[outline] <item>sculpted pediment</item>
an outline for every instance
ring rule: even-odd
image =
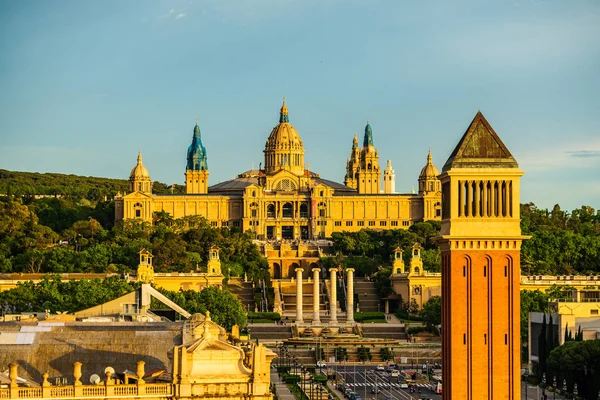
[[[150,194],[137,191],[130,193],[123,196],[124,199],[131,200],[136,200],[140,199],[144,200],[148,199],[152,199],[154,197]]]

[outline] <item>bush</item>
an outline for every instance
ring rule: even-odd
[[[410,327],[407,333],[411,335],[427,331],[426,327]]]
[[[385,320],[385,314],[382,312],[358,312],[354,314],[354,320],[357,322],[362,322],[366,320]]]
[[[299,382],[300,382],[301,379],[299,375],[293,375],[287,374],[282,376],[283,380],[286,384],[295,384]]]
[[[401,320],[419,321],[423,321],[422,320],[420,317],[412,315],[410,317],[406,311],[398,311],[394,313],[397,318]]]
[[[247,317],[249,321],[251,319],[264,320],[278,321],[282,318],[281,317],[279,313],[269,312],[249,312]]]

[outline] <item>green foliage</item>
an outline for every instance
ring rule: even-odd
[[[427,330],[427,328],[423,326],[418,326],[416,327],[410,327],[407,331],[407,332],[409,335],[413,335],[419,333],[428,331]]]
[[[370,361],[372,358],[372,356],[368,347],[362,347],[362,346],[357,349],[359,362],[360,361],[363,362]]]
[[[381,320],[385,321],[385,314],[382,312],[355,312],[354,315],[354,320],[357,322],[362,322],[368,320]]]
[[[159,288],[158,290],[168,298],[190,313],[205,313],[209,311],[212,320],[229,331],[234,324],[242,327],[246,325],[246,313],[239,299],[225,288],[221,289],[217,287],[212,286],[205,288],[199,292],[192,290],[181,290],[177,292],[170,291]]]
[[[595,399],[600,388],[600,340],[575,341],[569,341],[554,349],[550,354],[548,358],[548,365],[551,366],[558,376],[558,382],[562,382],[563,378],[567,380],[567,391],[572,393],[575,382],[578,386],[579,396],[586,398]]]
[[[271,312],[249,312],[247,315],[248,320],[261,319],[269,320],[274,321],[278,321],[282,318],[281,317],[279,313]]]
[[[423,308],[419,313],[419,315],[429,331],[432,332],[437,332],[437,328],[441,323],[441,318],[442,300],[440,296],[432,296],[427,302],[423,304]]]
[[[253,280],[268,279],[268,264],[252,241],[252,237],[232,230],[212,228],[202,217],[188,217],[174,220],[166,213],[157,213],[155,226],[136,220],[122,221],[113,226],[114,206],[113,202],[98,202],[95,207],[79,204],[67,199],[47,198],[32,200],[26,205],[22,200],[0,199],[0,272],[60,273],[83,272],[131,272],[137,265],[139,251],[144,247],[153,253],[155,270],[159,272],[189,272],[203,266],[210,246],[219,246],[223,272],[226,276],[247,274]]]
[[[336,361],[340,362],[348,360],[347,349],[343,347],[336,347],[334,351],[336,359]]]
[[[106,278],[102,280],[98,279],[89,280],[87,279],[62,281],[59,276],[45,276],[39,283],[35,284],[30,281],[18,284],[16,288],[0,292],[0,309],[6,312],[16,313],[27,312],[43,312],[47,309],[53,313],[66,311],[70,313],[92,307],[114,299],[132,291],[139,287],[139,283],[134,283],[123,280],[116,276]]]
[[[386,362],[394,359],[394,357],[393,353],[389,348],[385,347],[380,349],[380,354],[383,361]]]

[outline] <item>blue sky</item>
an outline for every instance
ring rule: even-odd
[[[127,179],[140,147],[153,180],[183,183],[186,152],[197,117],[208,154],[211,185],[230,178],[262,162],[265,141],[277,120],[282,97],[286,95],[291,121],[305,142],[305,161],[325,178],[342,182],[354,132],[361,136],[369,119],[383,170],[386,159],[392,159],[398,192],[411,192],[431,146],[435,164],[440,168],[479,108],[525,170],[521,200],[550,208],[556,203],[570,210],[585,204],[600,209],[600,1],[383,1],[300,0],[124,1],[0,1],[0,169],[67,173]]]

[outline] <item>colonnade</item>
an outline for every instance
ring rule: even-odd
[[[354,322],[354,268],[346,268],[347,275],[346,298],[347,322]],[[337,323],[337,268],[330,268],[330,294],[331,298],[329,303],[330,309],[329,308],[330,323]],[[320,324],[320,281],[319,276],[320,272],[320,268],[313,268],[313,324]],[[296,322],[303,323],[303,281],[302,276],[303,272],[303,268],[296,268]]]

